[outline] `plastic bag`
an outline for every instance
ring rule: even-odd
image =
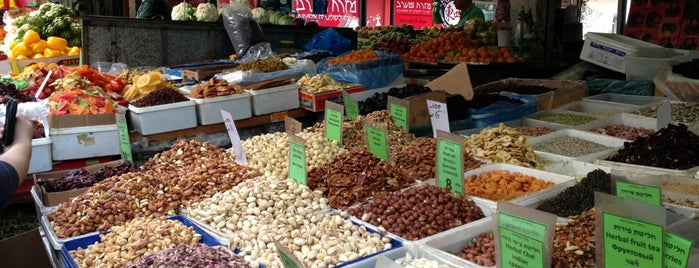
[[[271,46],[266,41],[261,28],[257,22],[253,19],[251,10],[238,2],[231,2],[231,4],[222,6],[222,14],[224,27],[234,48],[239,60],[244,62],[249,61],[253,61],[261,58],[265,58],[272,55]],[[260,43],[267,43],[260,45]]]
[[[604,79],[591,77],[586,79],[587,87],[587,96],[591,96],[606,93],[613,93],[630,95],[649,96],[653,96],[655,88],[653,81],[647,80],[626,80]]]
[[[49,134],[49,128],[47,118],[49,114],[48,99],[36,102],[22,102],[17,104],[17,111],[16,116],[26,118],[31,121],[35,121],[40,122],[44,125],[44,134],[47,138]],[[0,126],[3,126],[5,122],[6,105],[1,103],[0,108]]]
[[[273,79],[277,79],[286,78],[297,80],[304,76],[308,72],[302,68],[294,68],[281,71],[265,73],[262,73],[250,71],[240,71],[226,72],[216,75],[218,79],[224,79],[231,84],[242,85],[242,86]]]
[[[322,31],[317,33],[305,44],[301,47],[304,51],[323,50],[329,51],[336,55],[344,53],[350,50],[351,41],[343,36],[335,30],[331,28]]]
[[[404,65],[400,55],[381,51],[375,51],[381,57],[376,60],[358,64],[343,64],[335,65],[326,63],[332,58],[327,58],[319,62],[317,66],[317,74],[328,74],[334,79],[341,82],[361,84],[365,86],[367,90],[387,86],[397,79],[403,73]]]
[[[659,72],[655,77],[653,81],[659,90],[669,98],[672,100],[676,100],[690,102],[699,102],[699,80],[687,78],[681,75],[672,72],[672,67],[669,63],[661,67]]]
[[[125,63],[121,63],[101,62],[97,62],[97,70],[102,73],[107,73],[115,75],[117,75],[122,71],[126,69],[127,69],[127,65]]]
[[[537,101],[532,95],[524,95],[507,92],[503,92],[499,94],[513,99],[517,99],[523,102],[521,103],[512,103],[503,101],[499,101],[480,109],[468,108],[469,117],[472,121],[472,128],[480,128],[497,123],[517,119],[530,114],[537,112]]]

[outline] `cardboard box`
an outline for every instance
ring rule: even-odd
[[[115,114],[112,113],[108,114],[86,115],[64,115],[60,116],[48,115],[48,122],[49,128],[66,128],[79,127],[90,126],[107,125],[111,125],[116,124],[116,118]]]
[[[557,107],[572,101],[580,100],[586,96],[586,81],[557,80],[547,79],[533,79],[511,78],[505,79],[493,82],[476,87],[474,91],[496,92],[507,91],[507,88],[511,86],[541,86],[553,89],[551,91],[535,95],[531,95],[537,100],[538,110],[540,111]]]
[[[60,178],[72,171],[73,170],[64,170],[60,171],[33,174],[34,183],[37,187],[37,194],[39,198],[41,198],[42,202],[45,207],[57,206],[57,205],[79,195],[87,190],[89,187],[59,192],[46,192],[44,187],[40,186],[38,182],[41,179]],[[110,162],[93,165],[85,167],[83,168],[89,172],[96,171],[105,166],[117,166],[125,162],[124,160],[116,160]]]
[[[35,59],[20,59],[22,60],[13,59],[9,60],[10,68],[14,73],[18,73],[22,72],[25,67],[41,62],[48,63],[55,63],[59,65],[76,66],[80,65],[80,56],[64,56],[62,57],[55,57]]]
[[[2,266],[6,268],[45,267],[51,267],[51,263],[48,256],[45,248],[38,228],[0,241],[0,260],[2,260]]]
[[[317,93],[310,93],[299,89],[299,98],[300,106],[305,109],[314,112],[325,111],[325,103],[327,99],[334,102],[342,102],[342,90],[325,92]],[[349,94],[358,92],[365,91],[366,88],[362,85],[356,84],[348,84],[346,90]]]

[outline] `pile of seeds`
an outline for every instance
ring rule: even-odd
[[[683,170],[699,166],[699,136],[689,131],[686,125],[681,124],[679,125],[670,125],[649,136],[639,138],[632,142],[624,144],[624,148],[620,149],[617,154],[609,158],[608,160],[625,163],[671,169],[678,169]]]
[[[579,138],[570,136],[561,136],[533,145],[535,150],[571,157],[577,157],[607,150],[612,148],[594,142]]]
[[[581,213],[594,207],[594,192],[611,193],[610,174],[598,169],[589,173],[577,184],[568,188],[553,198],[546,200],[540,204],[536,209],[551,213],[561,217],[567,217],[581,214]]]

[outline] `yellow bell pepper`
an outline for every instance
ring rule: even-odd
[[[45,58],[43,54],[39,53],[36,54],[31,58],[36,59]]]
[[[25,58],[30,58],[34,54],[31,48],[26,45],[22,42],[20,42],[12,48],[12,56],[16,58],[19,58],[19,56],[23,56]]]
[[[50,49],[59,51],[63,51],[67,48],[67,42],[64,38],[52,36],[47,38],[47,44]]]
[[[9,48],[10,51],[20,42],[16,40],[12,40],[9,44],[8,48]]]
[[[47,42],[44,40],[40,40],[36,42],[31,46],[33,52],[37,54],[40,54],[44,52],[44,50],[48,48]]]
[[[57,57],[64,56],[64,55],[63,51],[51,49],[49,48],[45,50],[43,55],[48,58],[49,57]]]
[[[74,46],[69,49],[68,50],[67,55],[70,56],[80,55],[81,50],[80,47],[76,46]]]
[[[40,40],[40,37],[39,33],[33,30],[29,30],[25,32],[25,33],[22,40],[26,45],[30,45]]]

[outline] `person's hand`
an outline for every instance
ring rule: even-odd
[[[22,142],[27,142],[31,143],[33,136],[33,125],[29,119],[22,117],[18,117],[15,123],[15,127],[14,140],[12,144]]]

